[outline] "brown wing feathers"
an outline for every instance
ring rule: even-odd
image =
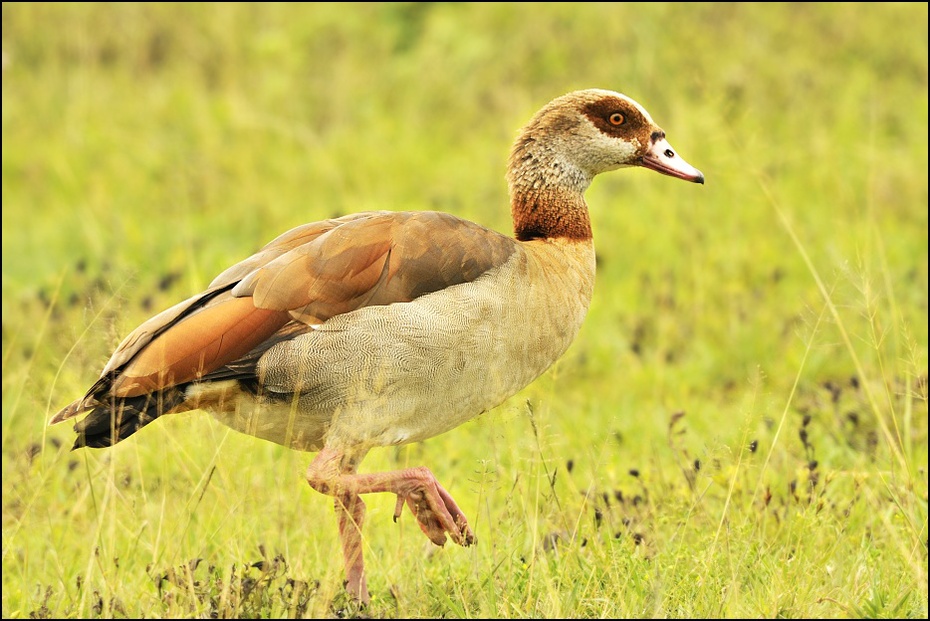
[[[302,245],[308,244],[324,233],[353,220],[370,217],[373,212],[356,214],[302,225],[294,228],[282,234],[267,244],[255,254],[227,269],[216,277],[208,288],[218,287],[236,283],[244,278],[256,269],[265,265],[275,258]]]
[[[505,261],[517,249],[513,239],[450,215],[433,212],[371,212],[304,225],[281,235],[252,256],[219,274],[208,290],[148,320],[127,337],[112,356],[103,373],[85,397],[67,406],[52,419],[53,424],[91,409],[90,414],[74,428],[80,434],[74,446],[108,446],[123,439],[157,417],[173,409],[181,411],[197,405],[184,403],[183,390],[188,383],[233,377],[260,390],[257,378],[247,377],[262,353],[273,343],[306,331],[289,327],[295,321],[310,325],[365,306],[403,302],[476,278]]]
[[[371,225],[359,227],[349,223],[323,234],[312,242],[293,249],[269,262],[246,277],[233,289],[233,295],[253,297],[256,307],[288,311],[297,319],[306,323],[318,323],[338,314],[362,307],[383,278],[393,242],[391,227],[384,223],[385,218],[380,218]],[[361,229],[344,233],[343,228]]]

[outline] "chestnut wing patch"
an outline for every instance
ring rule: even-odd
[[[490,269],[504,263],[518,247],[513,239],[470,222],[439,212],[380,212],[346,222],[279,256],[245,277],[232,291],[233,296],[252,296],[256,307],[289,312],[294,319],[308,324],[319,323],[336,315],[367,306],[406,302],[453,285],[472,281]]]

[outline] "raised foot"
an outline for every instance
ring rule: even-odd
[[[397,502],[394,514],[395,523],[400,517],[404,503],[408,506],[416,518],[421,529],[434,544],[441,546],[445,544],[447,534],[456,543],[463,546],[470,546],[477,540],[469,525],[465,516],[449,493],[441,486],[430,471],[424,467],[403,470],[397,480]]]
[[[354,599],[364,605],[370,600],[365,577],[361,532],[365,515],[365,506],[360,494],[387,492],[396,494],[395,521],[399,518],[404,504],[408,506],[416,518],[421,529],[434,544],[443,546],[447,536],[460,545],[469,546],[477,540],[463,513],[449,494],[437,481],[432,473],[425,467],[412,468],[399,471],[360,474],[355,471],[363,454],[347,454],[341,450],[324,448],[311,463],[307,472],[308,483],[317,491],[334,497],[346,573],[345,591]]]

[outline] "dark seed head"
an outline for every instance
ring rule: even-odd
[[[28,446],[26,451],[26,455],[30,462],[38,455],[41,453],[41,445],[37,443],[33,443]]]
[[[163,275],[160,279],[157,286],[159,290],[164,291],[168,290],[174,282],[180,278],[181,274],[175,272],[171,272]]]

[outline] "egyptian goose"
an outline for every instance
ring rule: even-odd
[[[691,182],[703,183],[704,175],[677,155],[643,106],[620,93],[595,89],[570,92],[545,105],[519,133],[509,158],[508,180],[515,238],[443,212],[366,212],[304,225],[284,233],[253,255],[220,273],[206,290],[150,318],[124,338],[87,394],[55,414],[50,425],[87,412],[75,426],[75,447],[111,447],[162,415],[201,408],[236,430],[300,450],[318,452],[305,475],[315,491],[334,496],[349,593],[363,603],[368,601],[360,535],[366,506],[358,495],[384,491],[396,494],[395,520],[406,503],[429,539],[440,547],[448,537],[465,547],[476,540],[463,512],[426,467],[360,475],[358,465],[371,448],[419,441],[441,434],[500,404],[542,374],[564,353],[578,332],[590,303],[595,277],[595,251],[584,192],[598,173],[636,165]]]

